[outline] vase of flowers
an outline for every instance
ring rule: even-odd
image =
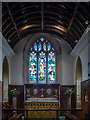
[[[12,98],[12,104],[14,108],[17,108],[17,95],[21,93],[20,92],[17,88],[15,88],[11,90],[10,91],[9,93]]]
[[[72,88],[67,88],[65,92],[65,96],[66,95],[68,100],[66,101],[68,102],[67,105],[68,108],[71,108],[71,97],[75,90]]]
[[[71,97],[75,90],[72,88],[67,88],[65,92],[65,95],[69,97]]]
[[[17,88],[15,88],[11,90],[10,91],[9,93],[11,94],[9,95],[14,97],[18,95],[19,94],[20,94],[19,90]]]

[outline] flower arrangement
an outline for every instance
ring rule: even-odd
[[[67,88],[66,92],[65,90],[65,95],[66,95],[70,97],[71,97],[71,96],[74,92],[75,90],[72,88]]]
[[[15,88],[11,90],[9,91],[11,92],[9,92],[11,96],[15,96],[19,94],[20,94],[19,90]]]

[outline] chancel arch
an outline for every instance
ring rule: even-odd
[[[3,70],[2,74],[3,86],[3,101],[8,101],[8,91],[9,77],[9,67],[7,58],[6,55],[3,61]]]
[[[24,54],[24,84],[30,83],[29,82],[29,76],[30,78],[29,69],[29,64],[30,50],[31,48],[34,44],[36,42],[42,38],[44,38],[47,43],[50,43],[51,47],[50,51],[53,53],[55,53],[55,67],[54,65],[55,69],[55,74],[54,72],[55,76],[55,83],[57,83],[57,80],[58,76],[56,72],[58,68],[57,62],[58,64],[57,59],[58,61],[58,55],[62,54],[61,53],[60,47],[57,43],[55,38],[50,35],[45,33],[37,33],[39,34],[32,35],[32,37],[28,40],[26,44],[23,52]],[[43,52],[46,54],[46,61],[48,61],[48,56],[50,52],[49,53],[48,48],[46,48],[48,50],[44,52],[44,51],[45,48],[44,48],[41,53]],[[48,63],[46,63],[46,79],[48,76]],[[46,44],[46,43],[41,41],[41,44],[44,44],[42,43]],[[36,77],[37,81],[39,81],[38,76],[37,79]],[[46,81],[46,85],[48,83],[47,79]],[[37,54],[39,55],[39,51]],[[38,60],[37,62],[39,62]]]
[[[81,106],[81,88],[82,74],[82,65],[81,58],[79,56],[76,63],[76,82],[75,80],[76,84],[76,96],[77,94],[76,99],[76,104],[77,108],[80,108]]]

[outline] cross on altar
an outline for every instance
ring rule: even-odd
[[[41,97],[44,97],[43,92],[44,92],[44,88],[39,89],[41,90]]]

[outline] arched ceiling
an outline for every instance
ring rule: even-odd
[[[3,36],[7,39],[7,41],[12,48],[24,37],[28,35],[41,32],[56,35],[62,38],[73,48],[74,48],[78,41],[89,24],[90,18],[90,2],[49,2],[14,2],[3,2],[2,5],[2,32]]]

